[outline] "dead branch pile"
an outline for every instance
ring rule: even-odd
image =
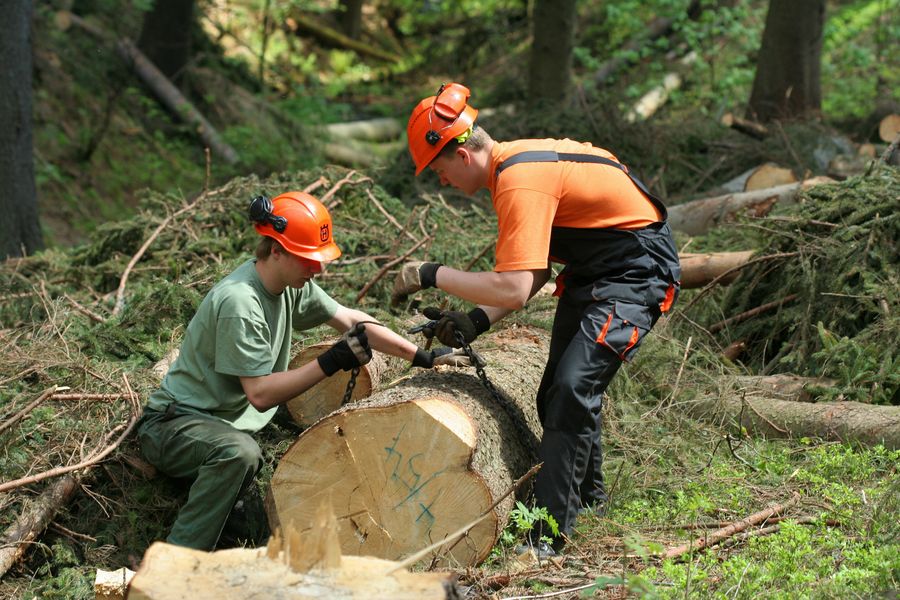
[[[900,350],[895,341],[900,333],[900,273],[898,269],[900,233],[900,213],[897,209],[900,196],[900,169],[881,166],[868,175],[852,178],[839,184],[820,186],[805,191],[802,201],[778,219],[766,223],[767,233],[760,255],[783,256],[791,259],[763,261],[748,266],[728,291],[720,310],[725,316],[748,315],[744,318],[712,324],[726,342],[743,341],[750,366],[761,373],[787,372],[805,376],[834,378],[838,382],[829,388],[827,397],[879,404],[900,404]]]

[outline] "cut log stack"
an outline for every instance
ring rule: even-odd
[[[533,465],[533,443],[540,431],[534,400],[550,344],[546,331],[522,327],[502,330],[478,340],[477,349],[487,361],[486,372],[501,399],[494,398],[470,368],[461,370],[446,368],[416,374],[360,402],[342,407],[303,432],[281,459],[272,478],[267,509],[273,532],[288,523],[304,533],[315,520],[315,508],[324,502],[333,507],[338,520],[340,547],[345,554],[368,555],[397,561],[474,524],[465,536],[435,550],[426,560],[437,564],[474,565],[485,559],[494,546],[514,504],[513,495],[504,496]]]

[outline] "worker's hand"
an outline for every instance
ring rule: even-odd
[[[423,313],[425,317],[436,322],[434,328],[425,328],[422,333],[427,337],[436,337],[442,344],[455,348],[461,347],[460,341],[457,337],[457,332],[461,333],[465,343],[469,344],[479,335],[489,329],[490,322],[485,312],[480,308],[476,308],[468,313],[457,311],[445,311],[432,307],[424,308]]]
[[[436,283],[436,273],[441,264],[418,261],[404,263],[395,279],[391,299],[391,306],[396,306],[404,302],[409,295],[419,290],[435,287]]]
[[[317,358],[319,365],[328,377],[340,370],[348,371],[368,363],[372,357],[372,351],[369,344],[364,324],[357,324],[343,335],[341,339]]]
[[[421,348],[417,349],[416,354],[412,362],[413,366],[424,368],[431,368],[437,366],[468,367],[472,366],[472,362],[468,355],[461,349],[456,349],[448,347],[440,347],[436,349],[428,351]],[[475,354],[479,366],[484,366],[484,361],[479,355]]]

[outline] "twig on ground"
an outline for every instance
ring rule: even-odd
[[[417,241],[414,235],[401,225],[383,206],[374,195],[371,190],[367,188],[366,192],[371,201],[374,205],[386,218],[393,226],[408,237],[413,241]]]
[[[794,493],[793,498],[782,504],[778,504],[759,512],[755,513],[744,519],[733,523],[726,527],[717,530],[702,539],[692,540],[688,543],[666,550],[659,556],[663,559],[677,558],[695,550],[701,550],[743,531],[752,526],[765,521],[772,516],[782,513],[800,502],[800,494]]]
[[[85,307],[72,298],[69,294],[65,293],[63,296],[77,311],[83,314],[96,322],[101,323],[105,323],[105,318],[90,310]]]
[[[42,402],[55,393],[57,386],[54,385],[46,390],[36,399],[30,403],[8,420],[0,425],[0,434],[14,425],[20,420],[27,415]]]

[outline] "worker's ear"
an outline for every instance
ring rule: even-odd
[[[472,157],[470,152],[467,148],[460,147],[456,149],[456,155],[461,158],[465,166],[469,166],[471,163]]]

